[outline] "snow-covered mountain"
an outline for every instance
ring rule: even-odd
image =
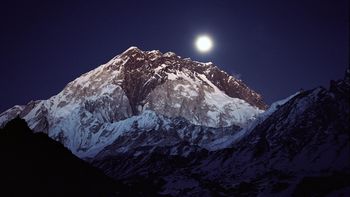
[[[151,141],[165,135],[161,132],[170,132],[183,142],[187,142],[192,145],[210,149],[209,145],[234,134],[237,129],[228,132],[221,127],[245,127],[267,108],[262,100],[261,96],[246,86],[242,81],[231,76],[211,63],[204,63],[193,61],[188,58],[184,59],[171,52],[163,53],[156,51],[142,51],[136,47],[132,47],[104,64],[72,81],[58,94],[46,100],[32,101],[23,106],[16,106],[0,114],[0,125],[4,126],[5,123],[18,115],[26,120],[30,128],[38,132],[45,132],[52,138],[59,141],[80,157],[93,157],[105,147],[115,142],[119,142],[121,138],[133,137],[130,133],[137,123],[138,131],[154,131]],[[184,128],[197,128],[193,130],[171,130],[178,125],[173,121],[177,118],[182,118],[182,124]],[[168,136],[161,140],[166,141]]]
[[[170,195],[175,196],[349,196],[350,192],[350,126],[350,70],[348,69],[344,80],[332,81],[329,89],[321,87],[311,90],[299,92],[273,104],[267,109],[260,95],[250,89],[241,81],[229,75],[211,63],[203,63],[180,57],[170,52],[164,54],[158,51],[142,51],[135,47],[132,47],[108,62],[70,82],[60,93],[46,100],[32,101],[22,107],[18,105],[0,114],[0,127],[10,120],[17,116],[24,118],[35,132],[45,132],[52,138],[62,143],[78,156],[85,159],[108,175],[132,189],[141,188],[140,196]]]
[[[158,194],[174,196],[350,196],[350,190],[350,95],[350,69],[348,69],[344,80],[332,81],[329,89],[321,87],[306,91],[302,91],[280,102],[278,107],[272,107],[269,116],[259,119],[257,124],[230,148],[209,152],[202,149],[188,156],[163,154],[163,149],[155,151],[151,154],[140,154],[135,157],[127,154],[109,155],[102,155],[91,162],[107,174],[132,186],[146,185]]]

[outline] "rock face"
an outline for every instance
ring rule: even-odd
[[[106,146],[112,143],[127,132],[131,123],[137,117],[149,117],[151,113],[156,118],[148,121],[155,127],[161,127],[166,130],[165,126],[158,123],[164,120],[171,121],[179,117],[190,127],[200,126],[207,127],[211,134],[201,138],[208,138],[207,142],[220,140],[213,135],[224,136],[215,128],[228,127],[244,127],[254,120],[266,107],[260,95],[250,89],[241,81],[229,75],[211,63],[203,63],[181,58],[175,54],[170,52],[162,54],[158,51],[142,51],[135,47],[131,47],[105,64],[81,76],[68,84],[61,92],[47,100],[33,101],[24,106],[16,106],[0,114],[0,126],[18,115],[26,120],[31,129],[37,132],[44,132],[54,139],[59,141],[80,157],[93,157]],[[193,145],[199,145],[203,141],[190,140]],[[227,135],[231,135],[236,131],[232,129],[232,133],[226,132]],[[138,127],[140,131],[146,129]],[[179,135],[177,139],[183,139]]]
[[[117,180],[121,180],[130,185],[138,186],[148,183],[148,187],[157,188],[158,194],[174,196],[311,196],[350,196],[350,190],[350,102],[350,92],[349,69],[344,80],[331,82],[330,89],[321,88],[301,92],[275,106],[275,110],[270,112],[268,116],[258,120],[259,122],[251,131],[247,132],[229,148],[210,152],[201,149],[186,156],[165,154],[166,148],[159,149],[151,154],[140,154],[135,157],[126,153],[115,155],[99,155],[92,163]]]

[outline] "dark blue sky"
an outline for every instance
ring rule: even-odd
[[[26,104],[29,100],[46,99],[57,93],[70,81],[103,63],[132,46],[137,46],[143,50],[159,49],[163,52],[172,51],[181,56],[200,61],[211,61],[229,73],[239,75],[251,87],[263,95],[267,103],[289,96],[301,88],[308,89],[321,85],[328,86],[329,80],[342,78],[348,63],[349,29],[348,2],[344,0],[313,1],[309,0],[271,1],[228,0],[196,1],[165,0],[161,1],[102,1],[1,1],[0,10],[1,29],[0,34],[0,62],[1,66],[0,83],[0,112],[16,104]],[[216,46],[211,53],[204,55],[198,54],[193,46],[194,38],[201,33],[211,34]]]

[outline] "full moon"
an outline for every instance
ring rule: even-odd
[[[199,51],[200,52],[205,53],[211,50],[211,49],[213,45],[212,39],[208,36],[204,35],[200,36],[198,36],[195,43],[196,47]]]

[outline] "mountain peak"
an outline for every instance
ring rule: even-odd
[[[132,46],[130,47],[126,50],[122,53],[126,53],[130,51],[142,51],[136,46]]]
[[[240,80],[230,75],[212,63],[204,63],[182,58],[171,52],[162,53],[158,50],[148,51],[143,51],[136,47],[131,47],[124,52],[106,63],[72,81],[58,94],[47,100],[32,102],[22,107],[9,110],[0,115],[0,125],[18,115],[26,120],[31,129],[47,133],[51,137],[61,142],[75,153],[83,155],[91,150],[91,147],[101,147],[128,131],[119,128],[118,122],[129,120],[136,116],[147,116],[147,110],[152,111],[156,114],[169,118],[175,118],[180,117],[188,121],[188,124],[218,128],[230,126],[244,127],[256,118],[267,107],[260,95],[251,89]]]

